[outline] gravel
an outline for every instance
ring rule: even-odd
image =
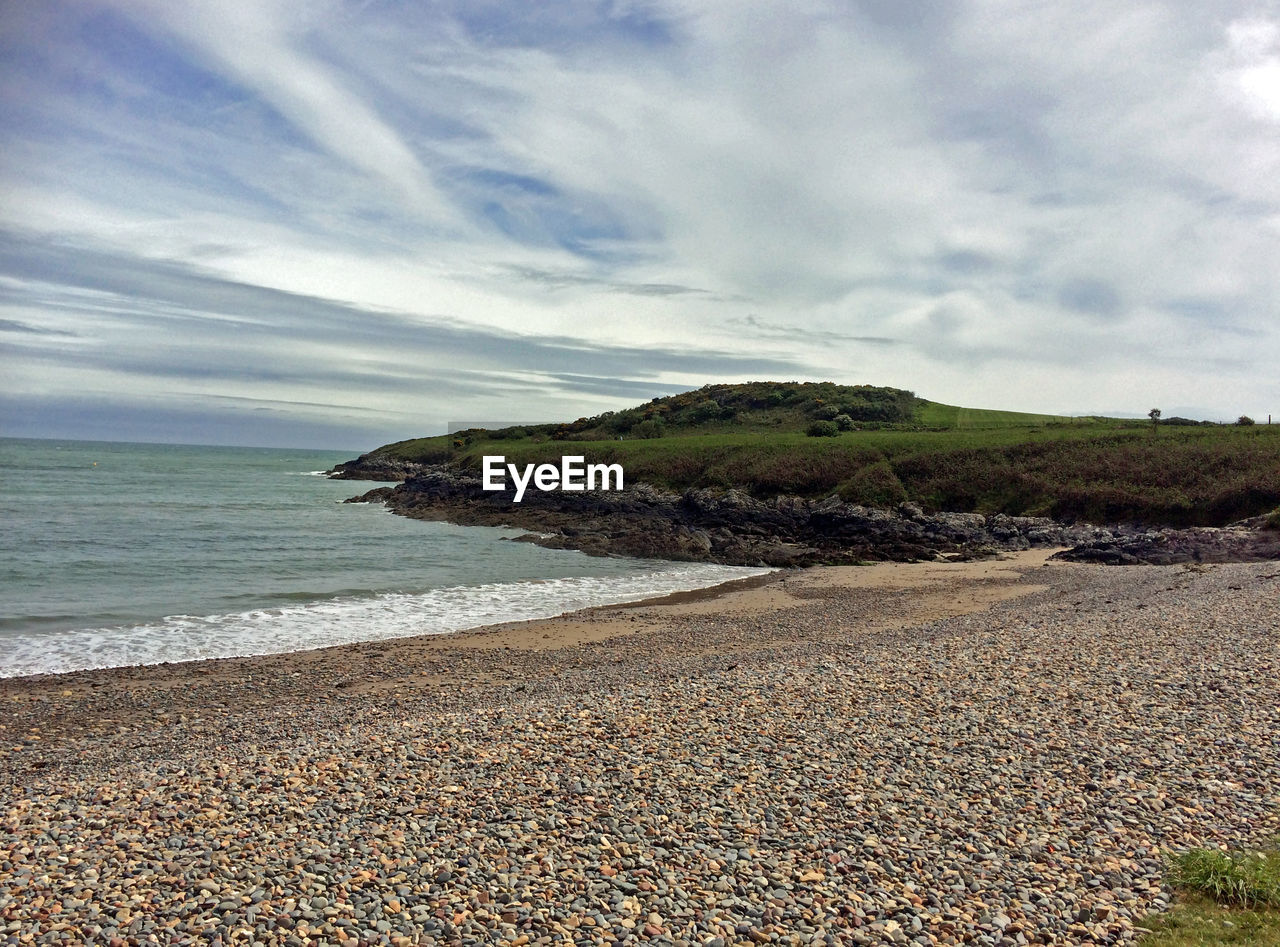
[[[149,686],[147,670],[0,682],[3,766],[0,782],[0,943],[133,944],[993,944],[1130,942],[1143,915],[1169,906],[1162,852],[1197,845],[1256,846],[1280,832],[1280,573],[1274,563],[1187,567],[1044,566],[1022,581],[1048,587],[978,613],[892,629],[884,619],[902,611],[910,592],[811,589],[800,606],[744,617],[698,614],[668,619],[658,631],[555,651],[449,651],[395,660],[392,674],[358,648],[341,664],[290,669],[289,661],[227,663],[205,684],[195,674],[183,688]]]

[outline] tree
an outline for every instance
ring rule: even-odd
[[[1250,426],[1255,424],[1255,421],[1249,416],[1245,415],[1241,415],[1236,422],[1236,425],[1241,426]]]
[[[1153,424],[1153,428],[1158,426],[1159,424],[1162,412],[1159,408],[1153,408],[1148,412],[1148,416],[1151,420]]]

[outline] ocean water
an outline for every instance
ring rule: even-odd
[[[378,505],[340,503],[375,484],[329,480],[320,474],[352,454],[293,450],[0,439],[0,677],[304,650],[337,644],[452,631],[497,622],[554,616],[572,610],[704,587],[768,570],[602,557],[505,541],[521,531],[423,522],[392,515]]]

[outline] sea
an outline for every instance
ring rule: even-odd
[[[353,456],[350,452],[0,438],[0,677],[300,651],[347,643],[451,632],[493,623],[551,617],[570,611],[702,588],[767,572],[763,569],[623,558],[604,558],[509,541],[524,531],[420,521],[389,514],[380,504],[343,504],[342,500],[382,484],[328,479],[324,471]]]

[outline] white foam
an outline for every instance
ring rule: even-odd
[[[769,569],[700,564],[682,564],[640,574],[599,577],[579,577],[444,588],[420,593],[392,593],[342,598],[211,616],[174,615],[153,623],[121,627],[84,629],[0,639],[0,677],[301,651],[348,643],[373,641],[427,634],[440,634],[497,623],[553,617],[570,611],[693,590],[773,571]]]

